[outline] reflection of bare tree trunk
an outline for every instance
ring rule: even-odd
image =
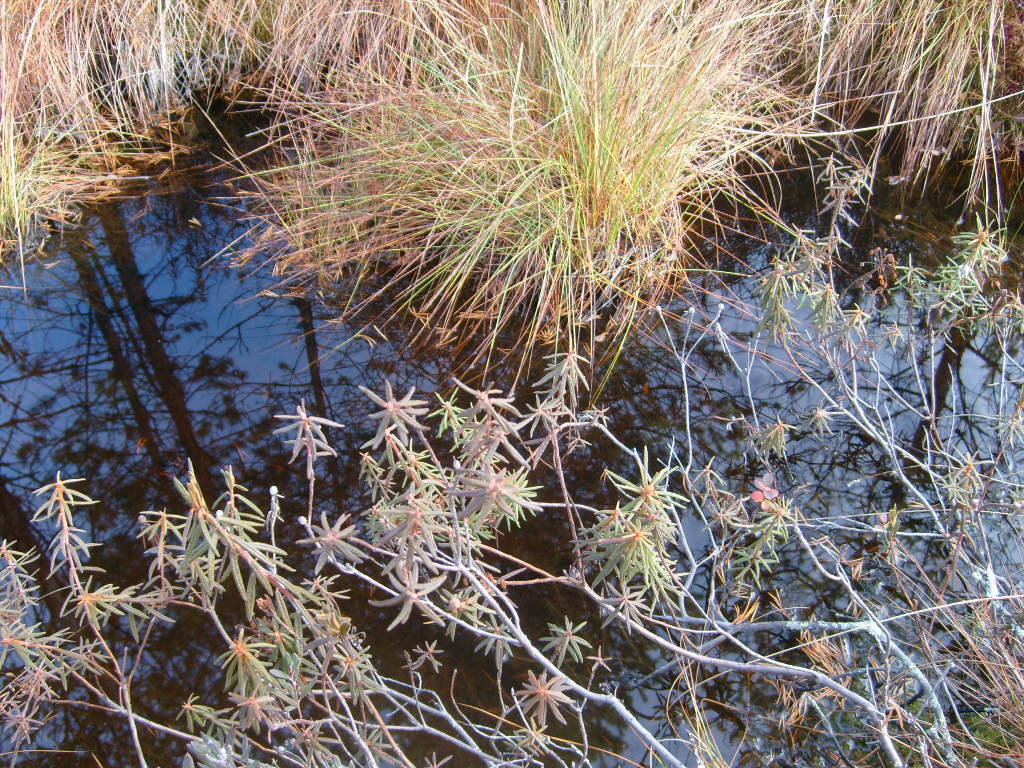
[[[321,374],[318,345],[316,338],[311,302],[303,296],[292,300],[299,312],[299,328],[302,335],[310,376],[310,381],[318,416],[329,417],[327,409],[327,401]]]
[[[103,291],[87,257],[73,248],[72,257],[82,289],[111,358],[112,372],[114,379],[124,393],[139,433],[139,441],[150,460],[157,476],[165,479],[163,455],[150,415],[135,384],[130,362],[122,344],[103,296]],[[170,483],[164,482],[165,491],[171,488]]]
[[[330,418],[326,393],[321,374],[319,351],[316,335],[311,302],[304,297],[299,297],[292,300],[299,314],[299,330],[302,335],[308,368],[310,373],[310,384],[312,391],[317,415]],[[336,479],[341,477],[340,469],[336,456],[327,456],[328,469]]]
[[[125,293],[126,300],[134,316],[145,351],[154,376],[154,382],[158,395],[167,408],[183,449],[192,461],[200,484],[206,492],[211,492],[213,488],[208,459],[196,436],[183,386],[177,374],[177,367],[166,351],[152,302],[149,297],[144,279],[138,267],[121,213],[115,206],[101,206],[98,214],[104,230],[106,243]]]
[[[937,444],[940,438],[936,431],[940,414],[945,408],[949,393],[954,381],[954,377],[959,371],[963,356],[972,339],[963,325],[952,326],[935,372],[931,401],[928,405],[929,415],[921,421],[915,433],[911,449],[915,456],[924,457],[930,439]]]

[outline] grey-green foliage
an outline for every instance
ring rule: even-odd
[[[946,665],[917,666],[923,651],[948,660],[948,636],[1002,651],[1000,667],[962,654],[955,661],[995,685],[1000,669],[1015,669],[1015,647],[1000,644],[993,628],[1014,622],[1008,577],[973,544],[987,539],[986,506],[1009,517],[1014,511],[995,497],[1021,495],[1014,467],[965,444],[930,443],[916,456],[891,429],[887,376],[874,356],[882,349],[915,366],[913,328],[863,346],[854,357],[841,340],[878,330],[870,309],[852,310],[830,329],[835,345],[786,339],[799,370],[820,373],[803,381],[820,404],[808,421],[783,409],[749,436],[761,463],[784,462],[792,441],[857,430],[898,460],[889,470],[910,499],[884,513],[850,509],[838,518],[800,509],[810,490],[763,476],[751,488],[709,462],[659,461],[618,441],[601,412],[577,413],[568,393],[581,391],[579,360],[554,359],[530,407],[503,393],[460,386],[432,408],[417,393],[375,395],[377,430],[363,448],[360,468],[371,503],[358,513],[314,506],[317,461],[332,454],[330,424],[299,409],[287,429],[293,460],[305,459],[310,513],[297,520],[306,533],[290,556],[273,542],[267,513],[228,468],[212,503],[191,473],[177,484],[180,498],[140,516],[140,535],[151,563],[145,583],[114,586],[94,565],[83,509],[93,504],[80,481],[58,480],[44,488],[36,522],[52,536],[46,555],[0,544],[0,665],[7,676],[0,697],[0,714],[16,748],[24,747],[70,689],[132,722],[147,715],[145,704],[134,701],[122,645],[109,642],[116,624],[144,638],[149,627],[197,611],[224,642],[205,671],[223,681],[224,697],[216,703],[195,697],[183,703],[181,720],[163,725],[204,766],[413,764],[403,737],[413,731],[487,765],[586,765],[591,705],[618,719],[663,764],[679,768],[675,739],[666,743],[597,672],[602,647],[626,636],[671,679],[700,685],[725,674],[772,680],[779,693],[779,714],[842,739],[874,760],[903,766],[904,743],[956,766],[948,717],[928,688],[945,685]],[[913,522],[950,548],[958,593],[934,597],[943,626],[941,639],[919,617],[932,608],[901,565],[911,561],[903,530]],[[608,440],[626,458],[601,476],[616,494],[615,504],[592,508],[558,479],[565,453],[584,444],[584,436]],[[389,674],[348,614],[340,579],[361,581],[386,622],[410,636],[402,671]],[[525,520],[564,515],[579,540],[563,542],[572,557],[563,571],[551,572],[510,547],[505,533]],[[814,606],[832,615],[820,621],[778,589],[781,561],[795,551],[814,577],[842,594],[842,607]],[[490,705],[464,707],[439,642],[452,642],[494,664]],[[523,616],[517,601],[524,588],[563,590],[603,615],[601,627],[568,609],[545,628]],[[58,599],[53,629],[45,628],[36,569],[48,560],[47,592]],[[751,639],[764,632],[800,636],[799,645],[763,654]],[[1004,376],[999,415],[1020,414],[1019,386]],[[886,573],[895,597],[864,587]],[[684,537],[684,520],[704,523],[697,543]],[[940,439],[962,410],[938,413]],[[690,746],[707,748],[697,710]],[[228,592],[243,606],[241,621],[229,620]],[[852,550],[851,542],[877,542],[878,555]],[[814,713],[798,709],[809,697],[822,704]],[[297,568],[299,550],[308,554],[308,568]],[[584,731],[565,736],[548,728]],[[795,700],[793,685],[808,692]]]
[[[228,469],[223,472],[224,492],[209,505],[193,473],[177,484],[182,512],[148,511],[140,515],[141,536],[152,562],[146,583],[121,587],[105,582],[103,571],[89,564],[88,553],[95,547],[75,521],[77,508],[97,503],[76,487],[82,481],[58,479],[38,492],[46,497],[35,518],[52,529],[48,584],[64,596],[57,633],[45,634],[34,620],[41,610],[34,567],[39,555],[21,551],[5,541],[0,549],[4,565],[0,607],[3,629],[0,664],[13,677],[0,696],[0,713],[16,748],[29,742],[35,729],[44,723],[46,706],[66,688],[94,694],[101,705],[129,717],[134,710],[126,661],[108,636],[109,624],[117,618],[127,624],[137,641],[151,623],[173,622],[182,610],[199,610],[224,634],[226,648],[217,660],[232,707],[218,710],[193,700],[184,703],[184,740],[190,740],[201,765],[263,765],[248,755],[252,746],[246,734],[291,721],[315,690],[309,683],[343,660],[352,660],[337,688],[356,701],[374,672],[360,649],[361,638],[349,632],[330,579],[293,580],[282,550],[264,541],[265,516]],[[242,599],[248,626],[226,627],[217,611],[224,592],[232,587]],[[190,733],[203,734],[206,741],[195,741]]]
[[[599,511],[595,523],[581,534],[586,553],[585,560],[598,568],[591,581],[595,584],[600,584],[613,578],[623,589],[635,584],[655,601],[674,591],[675,562],[668,552],[677,533],[671,513],[686,499],[668,487],[672,469],[664,467],[652,472],[649,467],[649,460],[646,454],[637,463],[637,478],[631,480],[608,471],[607,476],[622,497],[622,501],[612,508]]]
[[[548,630],[551,634],[540,639],[544,643],[542,647],[545,652],[554,652],[554,660],[556,665],[561,666],[567,654],[577,663],[582,664],[584,650],[592,648],[592,644],[580,634],[587,625],[587,621],[573,622],[567,615],[562,626],[548,622]]]
[[[376,588],[375,604],[390,615],[392,628],[415,617],[438,623],[450,639],[466,633],[500,665],[518,644],[505,598],[499,598],[482,547],[501,531],[543,511],[529,475],[553,448],[552,442],[529,437],[569,414],[552,406],[552,399],[577,386],[578,365],[556,361],[534,408],[522,410],[500,393],[462,388],[431,414],[413,391],[398,399],[388,386],[377,402],[379,430],[364,448],[363,478],[373,497],[373,506],[357,519],[320,509],[316,517],[299,519],[308,535],[297,543],[312,550],[316,558],[308,577],[296,572],[284,549],[272,543],[272,521],[228,467],[222,474],[222,492],[211,502],[192,471],[175,484],[180,498],[139,516],[140,534],[150,565],[145,583],[115,587],[88,560],[95,545],[75,517],[82,507],[97,503],[81,490],[82,481],[57,480],[39,491],[45,497],[35,521],[50,528],[49,577],[64,598],[56,632],[47,633],[34,618],[42,608],[34,569],[40,554],[2,544],[0,663],[9,677],[0,696],[0,713],[16,748],[29,744],[55,699],[72,689],[100,697],[100,704],[132,722],[146,707],[133,701],[127,663],[108,637],[113,622],[125,622],[139,640],[153,623],[173,623],[186,611],[200,612],[223,638],[223,647],[206,673],[221,676],[228,705],[214,706],[194,696],[183,703],[181,721],[165,726],[189,745],[189,761],[202,766],[259,766],[268,758],[266,734],[292,734],[272,747],[277,764],[327,766],[364,762],[368,755],[407,764],[401,745],[388,728],[441,729],[464,749],[493,763],[502,755],[554,749],[542,733],[524,741],[520,730],[543,729],[548,712],[560,721],[573,700],[568,679],[542,671],[538,690],[522,699],[521,715],[507,711],[498,725],[482,726],[418,681],[428,652],[431,672],[441,671],[445,660],[432,643],[411,651],[422,661],[408,664],[409,681],[381,675],[365,638],[344,612],[345,593],[334,583],[338,573],[355,574]],[[304,458],[311,488],[319,458],[334,454],[326,430],[342,426],[311,415],[301,406],[285,428],[294,460]],[[578,635],[584,624],[569,622],[550,650],[558,666],[570,658],[579,662],[590,643]],[[243,605],[242,623],[228,623],[221,605],[232,590]],[[317,735],[326,726],[336,735],[324,740]]]
[[[1008,258],[1004,244],[1006,235],[1005,231],[986,226],[979,217],[975,230],[961,233],[952,238],[957,251],[953,257],[939,266],[935,276],[934,295],[934,306],[955,317],[963,315],[976,317],[986,313],[992,306],[991,284]]]
[[[973,230],[965,231],[953,236],[954,252],[933,270],[928,270],[910,259],[907,264],[897,265],[898,280],[897,285],[918,305],[931,311],[942,322],[964,322],[972,324],[978,321],[991,322],[999,318],[1008,318],[1019,323],[1024,316],[1019,297],[1014,293],[1000,289],[1000,275],[1008,259],[1008,234],[1006,230],[986,223],[979,216]]]

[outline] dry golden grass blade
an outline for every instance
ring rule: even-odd
[[[676,0],[570,3],[556,11],[543,2],[464,6],[441,1],[418,4],[417,50],[402,81],[368,67],[335,72],[335,88],[314,95],[279,93],[279,103],[289,116],[285,130],[297,152],[294,161],[272,176],[267,184],[277,229],[272,236],[292,246],[278,265],[282,271],[300,275],[360,273],[367,265],[388,268],[406,288],[398,303],[431,317],[432,325],[500,328],[518,323],[526,350],[549,337],[557,349],[580,350],[582,337],[603,334],[609,322],[628,328],[634,313],[659,300],[695,258],[694,237],[723,198],[757,207],[744,175],[767,166],[784,147],[781,138],[797,119],[793,101],[758,57],[766,43],[761,26],[725,0],[698,3]]]

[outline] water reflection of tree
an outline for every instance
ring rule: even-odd
[[[178,504],[170,479],[183,473],[186,456],[193,461],[205,490],[215,494],[218,467],[229,462],[259,501],[275,483],[286,497],[282,540],[299,538],[293,518],[303,512],[301,474],[285,466],[286,453],[271,435],[273,414],[290,412],[301,397],[316,412],[350,426],[332,438],[341,455],[320,484],[320,501],[331,514],[360,511],[368,503],[358,481],[358,449],[371,433],[359,384],[376,389],[388,377],[397,389],[446,390],[460,362],[440,349],[413,356],[398,343],[349,341],[352,328],[326,326],[314,304],[301,296],[290,301],[254,297],[263,284],[204,266],[206,260],[243,231],[232,213],[200,202],[187,184],[179,193],[105,205],[83,218],[82,227],[64,232],[59,249],[65,260],[48,272],[53,288],[32,294],[28,312],[11,296],[3,348],[7,439],[0,455],[0,516],[5,534],[40,547],[47,533],[32,526],[28,492],[58,471],[88,478],[91,495],[104,501],[88,517],[90,532],[105,542],[96,559],[122,584],[144,580],[146,564],[135,538],[135,516],[142,508]],[[756,447],[756,416],[793,423],[787,458],[770,463],[807,515],[847,527],[836,535],[854,557],[871,542],[856,533],[901,497],[882,452],[856,431],[835,423],[833,435],[815,435],[805,421],[818,402],[806,378],[830,374],[806,359],[797,371],[782,350],[765,348],[754,333],[755,282],[706,286],[728,309],[722,316],[730,353],[714,335],[696,345],[682,372],[662,329],[624,354],[597,405],[606,409],[610,429],[629,445],[651,445],[653,455],[687,451],[681,426],[689,421],[695,467],[712,460],[738,496],[748,493],[765,467]],[[602,617],[583,614],[579,597],[558,588],[517,591],[531,635],[565,615],[586,617],[593,642],[616,660],[606,677],[650,720],[668,729],[687,705],[673,673],[653,674],[664,661],[627,635],[598,632]],[[153,635],[135,690],[146,710],[170,720],[190,692],[216,702],[221,685],[214,675],[197,678],[192,671],[213,669],[219,641],[205,623],[184,617],[182,623]],[[718,675],[699,683],[698,694],[714,704],[712,722],[722,741],[740,746],[744,762],[756,765],[761,755],[751,738],[777,733],[774,688],[741,675]],[[954,353],[920,349],[918,368],[933,354],[949,382],[934,390],[982,413],[992,368],[984,362],[999,353],[988,339],[953,344]],[[822,617],[835,612],[834,595],[820,584],[798,547],[789,547],[758,596],[768,611],[773,593]],[[565,517],[549,511],[503,541],[505,548],[556,573],[573,562]],[[601,507],[615,503],[611,490],[600,478],[603,467],[628,475],[633,469],[621,453],[597,439],[566,462],[566,481],[582,501]],[[54,729],[67,742],[101,754],[105,766],[133,764],[123,732],[106,720],[67,709]],[[388,670],[399,669],[410,637],[385,631],[386,617],[356,594],[346,607]],[[493,709],[492,672],[479,668],[471,643],[442,641],[452,668],[463,670],[454,690],[466,702]],[[920,389],[912,362],[890,355],[886,374],[908,405],[892,415],[909,443],[921,429]],[[707,295],[697,297],[692,329],[685,318],[667,323],[679,349],[717,312]],[[993,438],[982,422],[964,421],[958,441],[981,446]],[[794,645],[792,635],[765,631],[751,640],[766,653]],[[740,608],[740,601],[710,591],[706,573],[694,591],[728,611]],[[756,383],[750,390],[729,356],[750,355]],[[519,363],[495,361],[488,374],[501,385]],[[605,731],[602,746],[623,750],[620,733]],[[847,301],[868,301],[865,289],[850,288]],[[61,756],[47,756],[36,764],[60,765]],[[514,662],[505,673],[513,681],[519,670]],[[554,489],[553,475],[537,475]],[[920,557],[941,558],[923,547]],[[80,754],[64,762],[80,765]]]
[[[345,345],[345,329],[322,331],[311,302],[301,297],[288,301],[255,296],[265,284],[240,282],[237,274],[207,267],[205,262],[245,230],[232,212],[198,202],[186,184],[178,194],[161,194],[105,204],[85,213],[80,225],[61,234],[51,267],[34,276],[28,304],[12,294],[5,297],[8,320],[2,353],[8,397],[3,411],[7,440],[0,455],[0,512],[5,536],[45,550],[48,532],[32,524],[31,491],[56,475],[86,477],[90,494],[103,502],[82,515],[88,534],[103,544],[92,561],[119,584],[145,581],[147,564],[136,538],[136,513],[147,508],[182,504],[172,484],[191,460],[207,496],[217,495],[219,466],[232,463],[257,500],[268,498],[270,485],[277,485],[286,499],[282,540],[299,538],[294,519],[301,511],[302,475],[286,465],[287,453],[272,434],[274,414],[290,412],[302,397],[314,410],[351,426],[332,438],[343,459],[332,464],[319,496],[329,515],[365,508],[368,500],[358,486],[358,448],[372,433],[359,383],[378,388],[386,376],[398,386],[438,389],[454,373],[454,362],[434,355],[410,357],[395,344]],[[173,628],[158,627],[148,640],[145,660],[134,680],[134,699],[157,719],[172,720],[190,692],[214,704],[221,684],[215,675],[196,676],[195,671],[215,669],[220,639],[206,622],[184,613]],[[91,710],[63,709],[43,743],[75,744],[77,754],[39,757],[39,765],[77,764],[92,750],[109,766],[135,763],[124,728]],[[357,598],[350,611],[357,626],[379,634],[386,665],[400,669],[405,638],[380,631],[391,621]],[[493,706],[482,693],[487,686],[467,686],[467,699]],[[473,649],[454,642],[448,652],[470,658]],[[179,750],[168,746],[167,760]],[[126,633],[121,646],[132,647]]]
[[[93,558],[117,583],[128,584],[145,580],[146,566],[136,536],[136,516],[142,509],[179,503],[171,478],[183,474],[188,456],[208,493],[214,493],[216,470],[265,415],[262,410],[246,413],[245,373],[234,364],[231,347],[222,340],[253,308],[245,308],[229,323],[209,312],[207,271],[201,263],[216,251],[211,244],[230,241],[239,228],[229,216],[183,193],[104,205],[86,213],[80,225],[61,234],[56,264],[37,279],[26,304],[19,296],[7,296],[8,330],[4,352],[8,397],[4,410],[8,440],[0,457],[3,467],[2,515],[4,535],[43,550],[47,533],[31,523],[30,489],[50,481],[56,472],[88,478],[90,493],[103,501],[84,520],[88,533],[104,543]],[[217,699],[218,683],[192,673],[212,666],[216,640],[204,623],[186,615],[172,630],[159,627],[149,640],[145,662],[135,682],[135,696],[148,710],[173,718],[179,705],[191,691]],[[124,731],[117,725],[74,709],[64,710],[53,731],[82,752],[70,756],[48,755],[39,764],[81,764],[84,752],[93,751],[108,765],[131,763]],[[181,225],[189,219],[201,222],[201,229]]]

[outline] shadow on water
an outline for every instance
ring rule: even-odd
[[[88,535],[103,543],[93,560],[122,585],[145,580],[147,564],[136,536],[139,511],[181,503],[172,483],[191,461],[204,489],[217,488],[219,468],[229,463],[254,498],[268,500],[273,485],[287,498],[281,540],[301,538],[295,519],[304,507],[304,479],[273,430],[275,414],[293,412],[297,403],[347,426],[330,434],[340,457],[325,464],[317,502],[332,513],[364,510],[369,501],[358,478],[359,448],[375,431],[366,414],[373,409],[357,387],[379,388],[389,378],[397,390],[446,391],[460,365],[441,348],[411,353],[396,342],[349,340],[353,329],[334,326],[319,302],[275,295],[272,275],[226,269],[233,250],[244,247],[248,224],[237,208],[216,202],[230,190],[217,177],[183,175],[129,198],[99,203],[51,240],[44,262],[30,268],[27,291],[0,295],[0,529],[3,537],[45,550],[47,533],[32,522],[34,489],[61,475],[86,478],[90,495],[102,501],[82,518]],[[821,401],[805,376],[757,333],[758,280],[718,276],[695,289],[691,306],[676,307],[676,316],[630,346],[598,403],[622,441],[702,467],[710,461],[738,495],[751,492],[753,479],[772,465],[780,491],[799,502],[806,515],[830,519],[849,544],[851,557],[876,544],[877,515],[903,500],[881,451],[855,431],[814,432],[809,420]],[[137,708],[157,720],[173,720],[190,693],[213,705],[223,700],[222,681],[213,675],[222,640],[203,621],[184,617],[176,626],[157,626],[135,682]],[[697,690],[725,753],[744,765],[770,764],[786,743],[768,683],[724,674],[702,684]],[[691,702],[673,673],[627,636],[598,634],[601,617],[587,616],[593,639],[613,661],[606,680],[667,737]],[[136,764],[125,730],[99,711],[65,707],[44,731],[40,746],[75,750],[25,756],[24,765],[86,765],[94,754],[106,768]],[[986,412],[995,351],[984,340],[961,336],[947,354],[948,379],[941,391],[965,411]],[[753,597],[765,612],[777,598],[823,617],[840,612],[796,548],[787,551],[770,579]],[[386,632],[391,617],[368,605],[365,594],[354,590],[346,607],[381,665],[398,670],[404,662],[402,651],[436,634],[431,629]],[[598,441],[572,455],[566,466],[567,484],[596,506],[613,500],[601,469],[630,474],[629,460]],[[568,528],[553,512],[509,536],[509,545],[552,572],[569,566]],[[462,702],[487,709],[494,669],[473,656],[473,645],[440,638],[449,669],[459,670],[453,689]],[[531,630],[582,611],[575,597],[550,588],[518,591]],[[887,377],[907,394],[907,407],[891,414],[897,431],[907,436],[926,428],[911,408],[918,388],[910,362],[890,357]],[[786,459],[763,456],[753,436],[777,419],[791,426]],[[924,246],[895,224],[879,223],[869,240],[919,252]],[[644,752],[620,732],[598,728],[600,746],[642,762]],[[846,287],[847,305],[873,301],[869,268],[857,269]],[[158,765],[178,764],[180,746],[143,731]],[[762,247],[722,273],[765,270],[768,249]],[[767,653],[792,646],[792,637],[765,632],[750,640]],[[983,421],[971,422],[963,444],[984,446],[990,438]],[[868,331],[879,336],[902,310],[896,301]],[[709,542],[696,520],[691,545],[698,554]],[[514,662],[504,674],[506,687],[521,672]],[[743,610],[747,604],[737,598],[724,612]],[[814,747],[811,737],[786,754]],[[723,332],[706,332],[717,316]],[[47,600],[49,610],[59,609],[59,596]],[[684,367],[674,350],[689,350]],[[949,244],[940,241],[931,248],[940,255]]]

